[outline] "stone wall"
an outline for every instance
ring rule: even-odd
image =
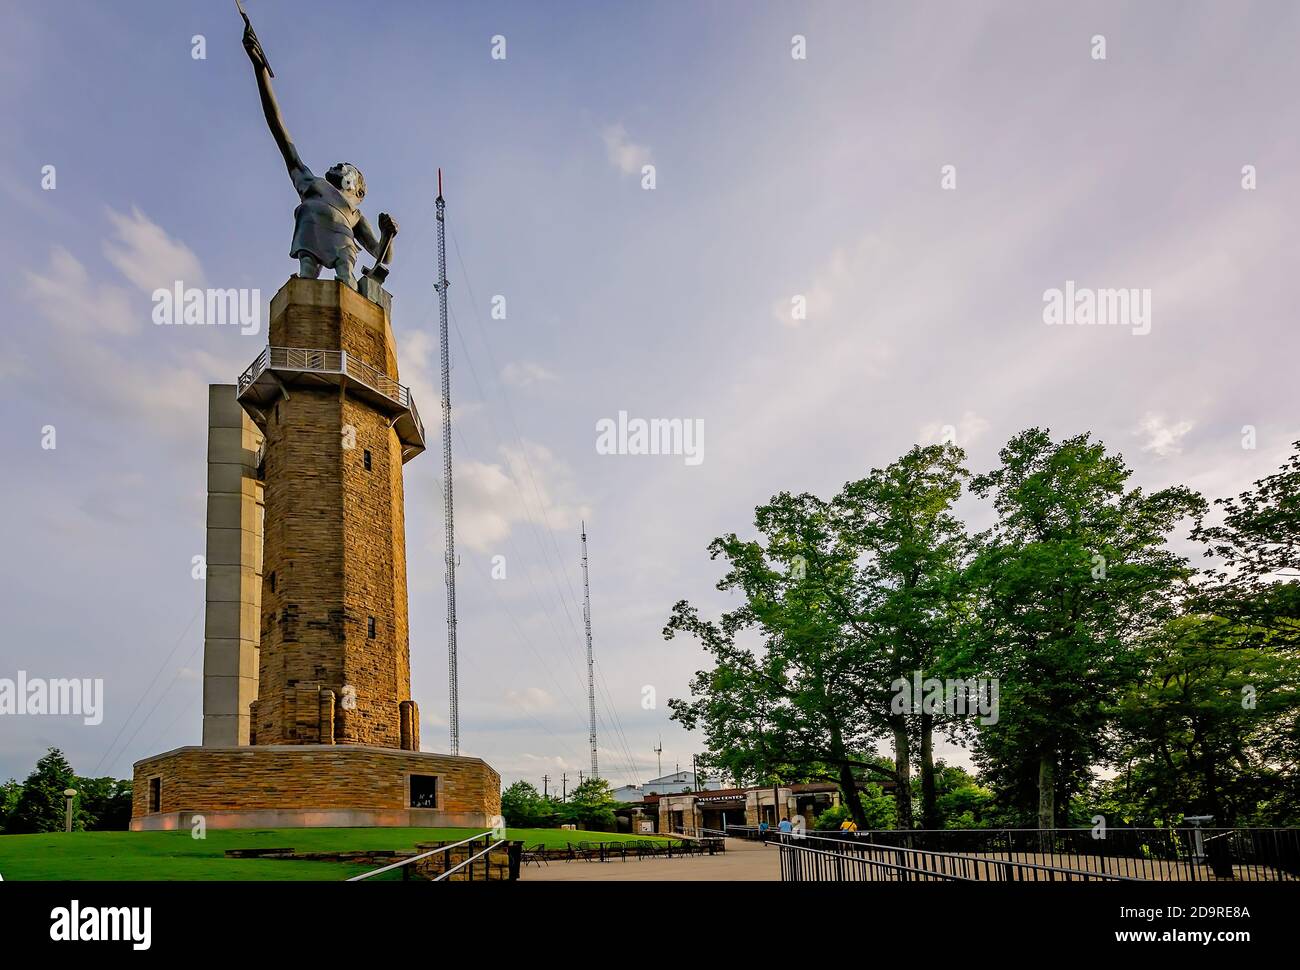
[[[201,813],[209,827],[248,827],[249,821],[256,825],[349,825],[415,825],[487,826],[500,811],[500,776],[481,759],[365,746],[286,746],[184,747],[137,762],[134,767],[132,829],[188,827],[188,817]],[[411,809],[408,782],[412,774],[438,777],[435,808]],[[161,799],[157,812],[149,812],[150,782],[159,778]]]

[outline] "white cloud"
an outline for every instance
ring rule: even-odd
[[[424,330],[408,330],[397,333],[399,372],[400,379],[411,391],[426,423],[426,433],[432,434],[433,424],[441,420],[440,361],[436,357],[438,350],[433,335]],[[454,426],[464,417],[482,410],[482,403],[462,400],[453,400],[452,419]],[[453,386],[453,399],[457,390]]]
[[[1164,458],[1181,453],[1181,440],[1194,428],[1194,423],[1186,420],[1170,424],[1161,413],[1148,412],[1142,419],[1133,434],[1145,439],[1142,444],[1142,450],[1153,453],[1160,458]]]
[[[456,501],[457,543],[479,552],[498,552],[516,525],[527,523],[558,530],[575,528],[580,518],[590,514],[590,509],[576,501],[576,483],[568,466],[543,446],[525,441],[522,447],[512,445],[499,447],[500,462],[463,460],[456,463]],[[442,542],[440,532],[433,542]]]
[[[640,173],[644,165],[649,164],[651,160],[651,151],[649,147],[631,142],[624,126],[620,123],[608,126],[603,130],[602,135],[605,145],[608,159],[623,175],[635,175]]]
[[[501,378],[508,385],[516,387],[525,387],[536,383],[556,381],[559,377],[538,363],[524,361],[522,362],[508,362],[502,369]]]
[[[521,690],[509,689],[505,692],[505,698],[510,709],[533,713],[555,710],[556,706],[554,698],[546,691],[538,687],[527,687]]]
[[[106,257],[141,293],[119,283],[95,279],[83,263],[64,247],[55,246],[44,269],[23,271],[33,308],[59,335],[41,340],[42,375],[53,373],[76,375],[76,380],[62,384],[62,399],[79,403],[97,413],[126,413],[141,424],[141,433],[160,432],[179,438],[202,432],[207,383],[231,381],[254,352],[254,343],[233,341],[223,344],[237,356],[229,357],[212,352],[213,328],[159,328],[150,323],[150,303],[145,293],[153,291],[153,280],[203,281],[205,275],[193,253],[133,207],[130,217],[108,210],[115,237],[103,243]]]
[[[172,238],[138,209],[133,206],[129,217],[107,208],[107,215],[115,230],[115,238],[103,242],[103,254],[128,280],[141,290],[150,293],[159,288],[171,288],[176,281],[182,281],[188,287],[204,287],[205,279],[198,258],[185,244]]]
[[[39,313],[54,327],[65,332],[95,332],[123,335],[141,330],[148,318],[133,309],[129,292],[119,286],[92,281],[84,265],[65,248],[57,246],[52,249],[47,267],[41,272],[23,271],[31,298]]]
[[[772,306],[773,317],[785,326],[798,327],[805,322],[815,323],[829,319],[835,304],[836,294],[854,286],[861,277],[879,263],[881,244],[875,236],[867,236],[851,251],[840,248],[833,251],[829,259],[808,285],[786,297],[777,300]],[[794,314],[794,301],[796,297],[802,299],[803,319]]]

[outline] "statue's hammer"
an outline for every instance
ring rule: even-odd
[[[380,284],[384,283],[389,272],[389,268],[383,264],[387,261],[393,235],[392,229],[386,228],[381,233],[375,265],[363,270],[362,275],[370,278]]]

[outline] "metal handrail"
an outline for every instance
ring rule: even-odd
[[[408,400],[407,405],[409,409],[411,417],[417,428],[421,440],[426,440],[424,426],[413,397],[408,393]]]
[[[258,378],[267,366],[270,347],[264,347],[257,357],[241,375],[238,380],[238,393],[241,393]]]
[[[348,882],[360,881],[413,863],[450,850],[485,837],[491,837],[494,830],[487,830],[453,844],[439,847],[429,851],[344,880]],[[493,845],[503,844],[501,841]]]
[[[868,860],[842,853],[838,853],[806,846],[795,846],[782,843],[782,848],[788,848],[792,851],[797,851],[839,860],[848,860],[861,863],[868,866],[915,874],[938,880],[977,882],[982,880],[940,870],[930,870],[878,860]]]
[[[503,840],[499,840],[489,844],[484,850],[468,858],[464,861],[456,866],[448,870],[433,879],[434,882],[445,880],[453,874],[463,868],[471,864],[478,859],[508,844]]]

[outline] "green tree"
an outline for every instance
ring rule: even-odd
[[[938,762],[935,769],[935,781],[937,809],[939,828],[981,828],[991,824],[994,797],[992,792],[978,783],[977,779],[960,767]]]
[[[17,780],[12,778],[0,786],[0,833],[9,832],[10,817],[15,809],[22,786]]]
[[[1003,800],[1022,807],[1036,793],[1038,827],[1052,828],[1103,756],[1108,711],[1141,668],[1134,645],[1175,615],[1175,593],[1191,573],[1188,565],[1165,546],[1167,536],[1181,519],[1202,512],[1205,503],[1190,490],[1176,486],[1149,494],[1126,486],[1131,473],[1121,458],[1085,434],[1054,443],[1047,431],[1035,428],[1019,433],[1000,451],[1001,467],[971,480],[974,494],[993,497],[997,525],[979,538],[980,549],[967,574],[978,595],[978,612],[963,631],[971,660],[999,677],[999,721],[977,730],[976,761]]]
[[[76,778],[69,763],[58,748],[49,748],[47,754],[38,761],[34,770],[25,780],[9,819],[7,831],[11,833],[31,833],[63,831],[65,826],[65,789],[76,787]],[[73,826],[76,831],[85,828],[78,799],[74,801]]]
[[[608,782],[600,778],[586,778],[570,792],[562,807],[562,811],[568,819],[583,829],[594,831],[613,831],[616,827],[616,820],[614,812],[615,802]]]
[[[896,803],[892,796],[885,794],[879,783],[869,782],[861,785],[861,799],[865,825],[859,822],[859,831],[897,828]],[[852,816],[845,804],[833,805],[816,817],[811,826],[816,830],[837,830],[844,820]]]
[[[879,694],[881,687],[896,695],[893,684],[944,672],[951,663],[962,593],[959,578],[970,543],[963,524],[952,511],[969,474],[963,466],[964,453],[953,445],[916,447],[884,469],[875,469],[864,479],[848,483],[833,504],[843,544],[858,556],[859,565],[854,578],[857,596],[852,604],[843,604],[848,619],[867,643],[867,660],[878,686],[873,709],[893,735],[899,821],[903,827],[912,827],[911,763],[919,762],[922,828],[940,828],[933,754],[933,732],[942,713],[925,710],[908,712]]]
[[[1249,635],[1253,646],[1292,650],[1300,647],[1300,440],[1295,451],[1277,473],[1258,481],[1238,496],[1214,501],[1223,518],[1218,525],[1206,525],[1205,513],[1199,516],[1192,537],[1207,543],[1206,556],[1220,561],[1220,568],[1212,573],[1196,604],[1199,611],[1228,618]]]
[[[766,785],[819,779],[838,781],[849,811],[860,826],[866,825],[854,770],[879,771],[879,765],[854,753],[871,749],[879,731],[869,720],[866,701],[867,678],[864,637],[846,620],[854,595],[854,551],[842,544],[830,506],[815,496],[781,493],[755,511],[755,523],[763,541],[743,541],[734,533],[714,540],[708,547],[712,558],[725,558],[728,571],[718,583],[719,590],[740,592],[745,602],[714,621],[706,620],[685,599],[676,604],[663,633],[667,639],[683,633],[697,638],[714,663],[712,669],[697,672],[691,683],[691,699],[669,699],[672,716],[690,730],[702,729],[708,740],[707,766]]]
[[[78,801],[85,829],[89,831],[125,831],[129,829],[132,807],[133,786],[131,781],[108,777],[94,778],[79,778],[72,786],[79,791]]]
[[[781,493],[755,511],[759,540],[745,541],[730,533],[710,544],[711,556],[726,558],[729,569],[717,588],[742,593],[745,603],[716,622],[705,621],[685,600],[676,606],[664,635],[686,632],[696,637],[713,657],[714,669],[698,673],[692,684],[693,701],[670,700],[675,717],[689,728],[702,727],[709,739],[711,765],[767,783],[826,779],[838,781],[848,809],[860,827],[867,824],[858,791],[860,774],[894,782],[898,824],[912,828],[911,768],[915,753],[921,769],[923,818],[938,824],[933,776],[934,713],[894,712],[896,681],[943,667],[952,652],[961,562],[969,541],[951,509],[965,476],[962,451],[952,446],[917,447],[892,464],[846,486],[830,503],[808,494]],[[895,760],[891,769],[863,753],[885,735],[893,735]],[[762,650],[752,650],[751,631],[757,633]]]
[[[519,827],[551,827],[557,824],[559,814],[555,805],[549,798],[544,798],[533,785],[526,781],[521,780],[514,783],[504,790],[501,798],[502,814],[508,826]]]
[[[1143,644],[1144,675],[1127,690],[1117,706],[1119,745],[1115,763],[1124,786],[1115,788],[1109,796],[1126,795],[1125,814],[1170,824],[1183,815],[1214,815],[1217,824],[1292,824],[1300,814],[1293,780],[1288,784],[1285,767],[1296,763],[1297,722],[1300,711],[1300,660],[1291,653],[1254,648],[1253,628],[1243,629],[1222,618],[1193,616],[1176,619]],[[1292,793],[1289,810],[1278,794]]]

